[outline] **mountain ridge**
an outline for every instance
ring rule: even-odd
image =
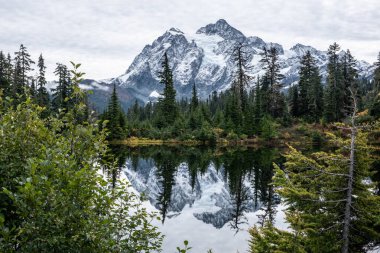
[[[158,96],[163,91],[163,85],[159,83],[158,72],[160,71],[163,54],[167,52],[174,78],[174,85],[177,91],[177,98],[191,97],[192,84],[196,83],[199,98],[206,99],[214,91],[220,92],[228,89],[232,81],[232,75],[234,68],[231,52],[236,42],[244,43],[249,54],[252,67],[250,75],[255,76],[264,74],[263,66],[260,61],[263,48],[276,47],[279,53],[279,63],[281,67],[281,72],[285,77],[283,82],[287,87],[298,80],[299,63],[302,56],[308,49],[315,58],[323,79],[327,74],[327,52],[305,45],[297,43],[289,49],[284,49],[282,45],[274,42],[265,42],[262,38],[255,36],[246,36],[241,32],[227,23],[223,18],[214,23],[200,28],[193,34],[188,34],[173,26],[150,44],[146,45],[133,61],[124,73],[117,77],[101,81],[86,80],[86,84],[94,87],[94,94],[90,97],[99,100],[98,96],[107,94],[107,89],[98,87],[110,87],[116,84],[119,94],[122,93],[122,97],[130,99],[130,101],[121,101],[125,110],[137,99],[141,105],[151,101],[156,101]],[[359,75],[364,78],[369,78],[373,72],[373,66],[367,62],[358,60],[358,66]],[[96,105],[97,109],[101,109],[102,105]],[[253,88],[253,82],[249,88]]]

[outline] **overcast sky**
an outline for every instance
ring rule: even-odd
[[[0,0],[0,50],[14,53],[22,42],[36,60],[42,51],[48,66],[48,79],[54,78],[52,74],[56,62],[67,64],[69,60],[82,63],[87,78],[99,79],[115,77],[125,72],[132,60],[142,49],[171,27],[175,27],[187,33],[194,33],[199,28],[223,18],[230,24],[248,36],[258,36],[265,40],[279,43],[288,48],[297,43],[310,45],[322,50],[327,49],[328,45],[336,41],[345,49],[349,48],[356,58],[365,60],[371,63],[375,61],[380,48],[380,0],[374,0],[219,0],[134,0],[107,0],[101,1],[89,0]]]

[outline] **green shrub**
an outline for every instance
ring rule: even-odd
[[[140,197],[131,192],[126,184],[118,181],[112,189],[112,183],[99,173],[102,169],[101,165],[107,149],[105,142],[106,134],[95,124],[88,122],[77,123],[74,116],[84,108],[83,104],[76,104],[72,110],[61,113],[58,118],[53,117],[41,119],[42,108],[33,104],[30,98],[16,107],[2,108],[3,104],[0,97],[0,148],[0,252],[147,252],[160,250],[162,237],[158,229],[150,224],[155,215],[148,212],[142,207]],[[114,168],[110,163],[109,168]]]
[[[277,133],[278,124],[269,116],[267,115],[263,117],[260,123],[261,135],[262,138],[266,140],[269,140],[277,137],[278,135],[278,131]]]

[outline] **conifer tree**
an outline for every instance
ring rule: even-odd
[[[379,51],[377,62],[376,62],[373,64],[377,67],[376,68],[374,72],[374,89],[376,93],[379,93],[380,91],[380,53]]]
[[[273,117],[277,117],[282,116],[283,110],[283,105],[284,103],[283,98],[281,95],[281,90],[283,86],[281,82],[283,76],[280,72],[280,66],[278,61],[279,59],[279,54],[276,48],[272,47],[268,49],[264,47],[263,49],[262,58],[260,61],[264,64],[264,70],[266,70],[265,76],[262,80],[263,82],[262,87],[264,94],[263,94],[266,98],[266,109]]]
[[[318,67],[314,58],[308,50],[302,58],[300,63],[301,65],[299,73],[300,78],[299,85],[299,115],[303,117],[312,121],[317,122],[322,115],[323,107],[323,90],[320,76]]]
[[[257,83],[256,81],[254,96],[255,94],[254,105],[253,113],[254,115],[254,129],[257,134],[260,130],[260,122],[263,115],[262,96],[262,91],[260,85],[260,81],[261,83],[259,76],[257,78]]]
[[[358,93],[359,92],[358,81],[358,77],[357,62],[355,58],[351,55],[350,50],[347,50],[344,54],[341,62],[342,68],[342,75],[344,86],[344,102],[343,106],[344,112],[344,116],[347,116],[349,111],[352,106],[352,101],[351,97],[350,90],[351,89]]]
[[[166,52],[165,52],[161,66],[162,66],[162,70],[158,74],[160,81],[164,86],[163,98],[159,98],[159,106],[160,110],[157,121],[157,125],[161,127],[173,124],[176,119],[178,115],[178,109],[176,103],[176,92],[174,88],[173,77],[172,71],[169,65],[168,57]]]
[[[50,106],[50,100],[48,92],[45,86],[47,82],[45,76],[45,70],[46,68],[44,63],[44,59],[41,54],[39,57],[37,66],[38,66],[37,88],[37,93],[36,98],[37,104],[41,106],[46,108],[46,111],[48,111]]]
[[[247,105],[245,88],[248,87],[251,77],[246,73],[251,69],[250,62],[250,58],[248,53],[246,50],[245,45],[239,42],[235,46],[232,54],[232,58],[235,64],[234,80],[231,87],[234,95],[236,96],[237,107],[241,112],[245,111]]]
[[[378,61],[373,64],[376,66],[376,67],[374,71],[373,84],[373,90],[371,91],[372,95],[370,100],[370,115],[374,116],[375,118],[379,118],[380,116],[380,52],[378,56]]]
[[[30,77],[28,75],[29,71],[33,70],[31,65],[35,63],[32,61],[26,47],[22,44],[21,44],[18,52],[15,52],[15,68],[13,84],[14,87],[13,90],[15,98],[17,98],[17,95],[24,95],[25,90],[28,86],[29,81]]]
[[[22,74],[21,65],[19,61],[16,61],[14,64],[14,70],[12,73],[12,91],[11,91],[13,99],[14,99],[14,103],[17,104],[22,101],[17,101],[21,98],[18,97],[21,96],[24,94],[25,88],[22,83]]]
[[[28,84],[28,75],[27,75],[29,71],[33,70],[32,68],[32,64],[34,64],[34,61],[32,61],[26,47],[22,44],[21,44],[18,52],[15,52],[15,61],[20,63],[21,69],[21,74],[20,72],[22,84],[25,86]]]
[[[195,81],[193,84],[192,93],[191,106],[191,110],[195,110],[198,106],[198,98],[196,88]]]
[[[10,83],[7,79],[7,60],[5,56],[1,50],[0,53],[0,90],[2,90],[2,94],[5,98],[8,94],[9,96],[10,87]]]
[[[54,72],[55,74],[58,78],[58,82],[57,86],[54,90],[53,88],[52,99],[52,107],[57,113],[59,109],[66,111],[70,108],[71,104],[70,104],[69,100],[73,91],[72,87],[71,86],[70,74],[67,68],[68,67],[62,64],[58,63],[57,62],[57,66]]]
[[[12,59],[9,53],[8,53],[5,63],[5,73],[6,81],[7,79],[8,83],[12,83],[13,75],[13,70],[14,70],[13,68]]]
[[[116,89],[116,85],[114,83],[113,91],[107,107],[107,109],[101,116],[102,121],[106,120],[108,121],[107,126],[109,133],[107,137],[110,140],[119,140],[125,137],[126,125],[126,121],[124,112],[121,107],[119,101]]]
[[[300,115],[300,110],[302,110],[302,108],[300,106],[304,101],[305,100],[298,97],[302,95],[300,93],[299,95],[298,86],[299,85],[295,85],[291,87],[289,91],[291,96],[291,112],[292,116],[297,117]]]
[[[237,94],[232,90],[226,94],[228,94],[226,101],[225,118],[228,122],[227,121],[228,126],[227,127],[229,131],[237,132],[240,133],[243,123],[243,115],[241,107],[239,105],[239,95]]]
[[[344,112],[344,105],[345,95],[344,84],[342,76],[342,71],[341,64],[339,61],[339,57],[338,53],[341,47],[336,43],[329,46],[328,53],[328,75],[327,86],[324,99],[325,103],[325,110],[324,108],[325,120],[328,122],[338,121],[343,118]]]
[[[30,79],[30,86],[29,90],[30,96],[34,101],[36,98],[36,79],[32,77]]]
[[[256,227],[251,230],[251,252],[350,252],[364,252],[364,248],[378,244],[380,240],[379,224],[375,222],[380,218],[380,199],[373,191],[374,184],[365,180],[370,174],[370,165],[369,148],[367,144],[367,134],[357,127],[355,121],[357,108],[354,100],[354,111],[351,117],[351,126],[347,127],[340,125],[344,130],[349,132],[349,136],[338,137],[330,133],[331,143],[339,148],[329,153],[323,152],[316,152],[307,157],[291,147],[286,157],[285,170],[281,170],[277,165],[273,182],[287,207],[286,214],[286,220],[290,224],[291,232],[282,231],[269,225],[261,229]]]

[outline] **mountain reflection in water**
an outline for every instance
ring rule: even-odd
[[[137,192],[145,195],[149,202],[161,215],[161,220],[164,228],[168,219],[180,219],[182,211],[188,208],[194,218],[214,227],[215,231],[227,227],[235,233],[242,228],[247,229],[255,224],[249,224],[247,216],[258,211],[256,222],[260,225],[267,221],[274,221],[276,213],[276,207],[280,202],[279,197],[274,192],[273,188],[270,184],[273,173],[273,163],[281,164],[283,160],[278,149],[273,148],[219,147],[158,146],[151,146],[131,147],[120,145],[111,146],[112,154],[118,158],[118,170],[111,171],[110,175],[114,180],[123,172]],[[198,229],[194,228],[187,233],[192,233]]]

